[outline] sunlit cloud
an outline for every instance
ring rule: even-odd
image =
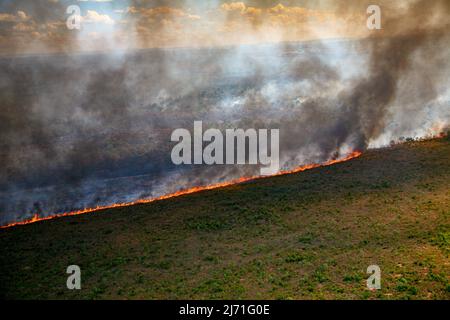
[[[83,51],[98,50],[97,46],[87,40],[95,33],[98,38],[113,39],[123,39],[122,44],[127,48],[172,47],[189,46],[193,47],[235,45],[243,44],[337,38],[362,38],[371,34],[366,26],[367,13],[364,2],[325,1],[312,5],[308,2],[292,1],[288,4],[275,2],[263,6],[254,1],[214,1],[202,4],[192,1],[170,1],[146,2],[134,0],[113,1],[109,0],[79,0],[74,3],[80,5],[82,26],[79,31],[68,31],[64,23],[68,16],[65,12],[66,6],[74,2],[63,0],[36,0],[36,2],[19,1],[16,8],[3,11],[0,4],[0,28],[2,52],[13,46],[15,50],[34,50],[29,45],[22,49],[17,48],[19,43],[26,43],[29,37],[36,37],[36,31],[45,42],[48,51],[61,50],[61,43],[78,42],[67,46],[67,52],[75,47]],[[386,0],[382,0],[384,17],[388,18],[406,11],[411,3],[403,1],[393,3]],[[435,12],[437,16],[425,19],[431,28],[446,19]],[[395,26],[395,30],[408,30],[409,20],[418,21],[421,17],[409,17],[403,26]],[[107,46],[102,50],[117,50],[117,43],[111,47]],[[379,34],[385,34],[387,30],[382,30]],[[47,5],[38,5],[42,2]]]

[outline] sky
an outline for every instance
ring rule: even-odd
[[[8,55],[53,52],[105,51],[141,48],[166,47],[182,47],[217,46],[321,39],[366,37],[374,33],[366,28],[367,8],[370,4],[378,4],[382,10],[382,17],[397,16],[408,9],[416,1],[386,0],[371,1],[361,0],[308,0],[274,1],[270,0],[256,1],[231,1],[215,0],[211,1],[175,0],[2,0],[0,4],[0,53]],[[81,10],[81,30],[69,30],[65,24],[69,16],[66,11],[70,5],[77,5]],[[385,25],[377,35],[386,35]]]

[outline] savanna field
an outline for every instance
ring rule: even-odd
[[[346,162],[294,174],[269,178],[142,205],[106,210],[95,213],[45,221],[0,230],[0,296],[7,299],[322,299],[450,299],[450,139],[442,139],[406,143],[383,149],[366,151],[361,157]],[[66,267],[73,264],[80,266],[82,289],[73,291],[66,289]],[[366,288],[367,267],[374,264],[381,267],[381,290],[371,291]]]

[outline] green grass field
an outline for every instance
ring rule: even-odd
[[[276,177],[132,207],[113,209],[85,215],[63,218],[0,230],[0,293],[3,298],[74,299],[359,299],[450,299],[450,140],[444,138],[420,142],[410,142],[385,149],[368,151],[359,158],[343,163],[295,174]],[[73,291],[66,289],[66,267],[72,264],[81,266],[82,289]],[[373,264],[380,265],[382,290],[372,292],[366,288],[367,267]]]

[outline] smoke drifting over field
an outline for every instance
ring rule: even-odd
[[[0,223],[24,219],[35,213],[43,215],[108,204],[158,196],[193,186],[211,184],[257,174],[260,168],[253,166],[174,166],[170,158],[171,147],[170,134],[176,127],[192,130],[194,121],[202,120],[205,128],[280,128],[280,169],[290,169],[302,164],[323,162],[359,150],[385,145],[404,138],[433,136],[447,130],[450,123],[450,26],[450,6],[447,1],[415,1],[392,18],[387,12],[383,21],[383,31],[361,40],[323,40],[201,48],[128,50],[98,54],[88,53],[5,57],[0,59],[0,163]],[[344,16],[348,13],[342,8],[335,8],[335,12]],[[265,28],[262,21],[254,29]],[[137,43],[145,40],[133,38]]]

